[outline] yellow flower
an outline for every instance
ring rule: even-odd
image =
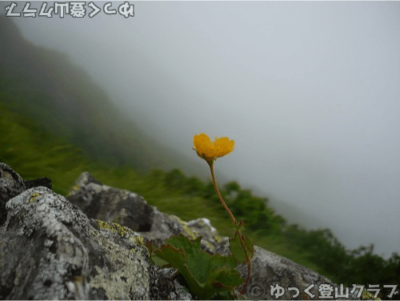
[[[230,140],[227,137],[217,138],[212,142],[206,134],[202,133],[198,135],[195,135],[193,139],[194,147],[199,157],[200,157],[207,161],[210,165],[217,157],[221,157],[228,154],[233,151],[234,147],[234,140]]]

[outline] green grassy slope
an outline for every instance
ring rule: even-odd
[[[24,40],[16,26],[11,19],[0,16],[0,102],[12,104],[12,110],[36,120],[39,127],[53,134],[64,137],[70,142],[78,146],[92,158],[119,165],[128,165],[143,171],[153,167],[168,169],[178,166],[188,171],[197,164],[189,160],[183,155],[170,150],[144,134],[134,122],[123,118],[118,110],[112,105],[103,91],[90,78],[84,71],[73,65],[65,55],[54,51],[35,46]]]

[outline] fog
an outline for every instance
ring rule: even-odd
[[[253,189],[257,195],[268,197],[273,208],[292,223],[297,223],[309,229],[329,228],[348,249],[373,243],[377,254],[387,256],[400,251],[399,229],[400,197],[400,2],[130,2],[135,4],[135,16],[127,19],[120,15],[109,16],[101,12],[93,18],[74,19],[70,16],[47,18],[13,18],[25,37],[35,44],[58,50],[68,55],[73,63],[84,68],[105,91],[122,113],[131,118],[145,131],[166,145],[199,160],[192,148],[193,135],[204,132],[213,138],[225,136],[235,140],[235,152],[217,160],[215,167],[229,180],[237,180],[243,187]],[[16,11],[21,11],[25,2],[19,2]],[[0,3],[0,10],[3,14],[5,3]],[[106,3],[95,2],[101,7]]]

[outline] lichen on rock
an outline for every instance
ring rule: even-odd
[[[5,208],[7,201],[21,193],[26,190],[33,187],[40,187],[38,186],[46,187],[50,189],[52,188],[51,180],[47,178],[40,178],[33,180],[25,180],[7,164],[0,162],[0,226],[3,225],[6,220],[7,216]]]
[[[17,299],[149,299],[149,272],[148,252],[135,232],[119,225],[112,225],[102,222],[102,230],[96,221],[90,219],[78,208],[59,195],[44,187],[39,187],[27,190],[9,201],[6,206],[8,213],[8,218],[1,232],[0,258],[1,256],[0,290],[2,294],[0,298]],[[122,235],[117,230],[124,229]],[[23,213],[24,219],[18,218]]]

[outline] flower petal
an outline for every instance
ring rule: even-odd
[[[233,151],[234,147],[234,140],[229,140],[229,138],[225,137],[221,137],[223,138],[216,139],[214,143],[215,145],[216,153],[216,157],[221,157],[228,154]]]
[[[227,137],[217,138],[212,142],[206,134],[202,133],[194,136],[193,141],[195,149],[199,157],[204,159],[209,162],[213,160],[218,157],[221,157],[233,151],[234,147],[234,140],[230,140]]]

